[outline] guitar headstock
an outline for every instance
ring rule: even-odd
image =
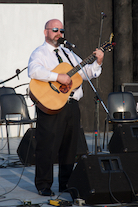
[[[115,43],[112,43],[113,36],[114,36],[112,32],[110,36],[108,43],[107,41],[101,45],[100,49],[104,52],[105,51],[110,51],[108,52],[112,51],[113,47],[114,45],[115,47]]]

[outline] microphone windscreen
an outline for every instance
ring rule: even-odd
[[[65,38],[59,38],[58,41],[59,44],[64,44]]]

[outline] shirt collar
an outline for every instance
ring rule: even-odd
[[[61,52],[61,47],[59,46],[56,48],[50,44],[45,41],[44,43],[48,49],[52,52],[56,49],[59,49]]]

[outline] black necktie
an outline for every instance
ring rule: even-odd
[[[63,62],[63,61],[61,57],[58,53],[58,49],[53,50],[56,52],[56,55],[58,59],[59,63]]]

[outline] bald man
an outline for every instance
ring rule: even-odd
[[[80,124],[80,111],[79,107],[78,102],[83,96],[82,84],[72,91],[65,105],[59,113],[51,115],[46,113],[37,107],[36,142],[37,140],[36,151],[36,160],[35,181],[35,185],[37,189],[39,194],[45,196],[54,196],[55,194],[51,189],[53,181],[53,166],[58,154],[59,170],[59,193],[67,189],[67,183],[72,172],[74,165],[77,147],[77,141],[79,136]],[[58,49],[58,54],[63,61],[74,66],[78,65],[78,61],[82,62],[81,58],[75,54],[76,58],[75,58],[70,50],[58,44],[58,39],[62,37],[65,31],[63,25],[61,21],[57,19],[50,19],[45,25],[44,31],[45,39],[44,43],[33,51],[30,57],[28,65],[28,76],[32,79],[36,79],[41,81],[48,82],[55,81],[68,86],[71,82],[71,78],[65,73],[59,73],[53,72],[53,69],[60,64],[55,49]],[[86,72],[90,79],[98,77],[101,73],[102,68],[101,67],[104,58],[104,54],[101,50],[97,49],[94,52],[96,59],[92,64],[88,64],[84,66]],[[79,73],[83,80],[87,80],[81,69],[78,73]]]

